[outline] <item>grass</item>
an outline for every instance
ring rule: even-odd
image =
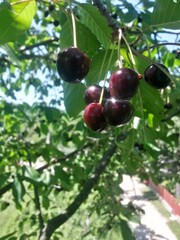
[[[145,187],[143,191],[143,193],[146,199],[148,199],[155,207],[161,214],[163,216],[167,219],[167,224],[173,233],[177,238],[178,239],[180,239],[180,224],[179,222],[174,220],[170,220],[171,215],[168,211],[163,205],[162,203],[152,190],[148,189],[150,188]]]
[[[11,193],[5,193],[2,200],[8,201],[9,205],[5,210],[0,212],[0,240],[10,239],[7,237],[12,235],[12,240],[14,236],[14,239],[19,239],[21,235],[27,235],[29,236],[29,240],[35,238],[30,238],[31,234],[34,229],[32,225],[26,220],[30,220],[28,218],[30,211],[31,213],[35,210],[29,205],[27,208],[27,205],[23,204],[22,203],[22,207],[21,211],[17,209],[11,195]],[[23,238],[21,239],[25,239],[27,238]]]
[[[19,217],[19,215],[17,209],[15,207],[13,202],[10,201],[9,200],[10,204],[6,210],[2,211],[0,217],[0,238],[5,235],[10,233],[16,231],[16,223]]]

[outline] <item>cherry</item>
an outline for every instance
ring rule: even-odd
[[[69,47],[65,49],[58,53],[56,65],[57,65],[57,69],[60,76],[63,80],[72,83],[76,83],[81,81],[87,74],[89,70],[90,63],[90,59],[87,55],[77,48],[75,47]]]
[[[134,145],[134,147],[138,149],[140,151],[144,151],[145,149],[144,148],[144,144],[140,143],[137,143],[137,141]]]
[[[137,19],[138,21],[138,23],[142,23],[143,20],[141,14],[139,14]]]
[[[144,71],[144,77],[147,83],[154,87],[158,89],[162,89],[167,87],[170,83],[170,78],[159,68],[156,65],[152,64]],[[169,73],[169,70],[162,64],[158,64],[168,73]]]
[[[170,103],[165,103],[164,105],[164,109],[165,109],[169,110],[173,108],[173,105]]]
[[[133,69],[127,68],[122,68],[118,70],[111,75],[109,86],[111,96],[116,98],[119,99],[128,99],[132,98],[135,94],[138,88],[139,84],[139,76]]]
[[[106,118],[107,123],[108,123],[113,126],[117,126],[129,122],[133,115],[133,108],[131,104],[128,100],[119,100],[112,98],[107,100],[104,106],[104,111],[103,109],[105,120]]]
[[[50,12],[54,11],[55,7],[54,5],[50,4],[49,7],[49,12]]]
[[[86,104],[91,104],[89,103],[97,102],[97,103],[99,102],[102,90],[102,87],[98,85],[92,85],[90,86],[86,89],[84,97]],[[106,89],[108,88],[104,88],[103,102],[104,104],[105,100],[109,98],[110,96],[110,94],[108,90]]]
[[[48,17],[49,13],[49,11],[47,9],[44,13],[44,17]]]
[[[54,20],[53,24],[55,25],[53,26],[59,26],[60,24],[61,23],[57,20]]]
[[[84,121],[89,128],[94,131],[102,131],[106,126],[107,125],[103,114],[103,106],[98,103],[89,103],[91,104],[87,105],[84,111]]]

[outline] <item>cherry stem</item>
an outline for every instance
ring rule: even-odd
[[[122,37],[127,47],[130,54],[132,64],[136,72],[138,73],[136,66],[135,60],[131,50],[131,48],[128,42],[123,34],[122,33]]]
[[[69,0],[70,11],[71,15],[72,24],[73,32],[73,43],[74,47],[77,47],[77,43],[76,30],[76,26],[74,14],[72,8],[71,2],[70,1],[72,0]]]
[[[102,72],[105,62],[107,55],[109,49],[106,49],[105,56],[104,54],[103,62],[102,62],[100,71],[98,77],[98,79],[100,79]]]
[[[117,30],[119,31],[118,42],[118,60],[119,68],[122,68],[123,67],[121,55],[120,50],[121,45],[122,31],[121,29]]]
[[[113,48],[113,49],[110,56],[107,67],[106,73],[104,78],[103,83],[102,89],[99,101],[99,104],[102,104],[102,102],[104,94],[104,90],[107,78],[108,71],[112,58],[114,51],[115,48]]]

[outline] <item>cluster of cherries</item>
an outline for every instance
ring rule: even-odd
[[[89,128],[94,131],[101,131],[105,129],[109,125],[113,126],[117,126],[122,125],[130,121],[133,115],[133,107],[129,100],[136,94],[139,84],[139,79],[143,77],[134,70],[130,68],[121,68],[113,73],[110,78],[109,85],[109,89],[100,87],[99,85],[93,85],[87,88],[85,92],[84,98],[87,105],[84,111],[84,121]],[[60,76],[64,81],[71,83],[77,83],[81,81],[87,74],[89,70],[90,66],[90,58],[84,53],[76,47],[69,47],[58,53],[57,59],[57,69]],[[144,77],[147,83],[156,88],[159,89],[167,87],[170,83],[169,77],[157,66],[153,64],[147,68],[144,73]],[[164,65],[160,64],[161,68],[168,72],[168,69]]]

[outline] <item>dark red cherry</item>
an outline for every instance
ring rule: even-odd
[[[165,109],[169,110],[173,108],[173,105],[170,103],[165,103],[164,105],[164,109]]]
[[[94,131],[101,131],[105,128],[107,124],[104,117],[103,112],[103,106],[98,103],[89,103],[91,104],[87,105],[84,111],[84,121],[89,128]]]
[[[57,65],[57,69],[60,76],[63,80],[68,82],[73,83],[80,82],[87,74],[89,70],[90,62],[90,58],[84,53],[77,48],[75,47],[69,47],[58,53],[56,65]]]
[[[139,84],[139,76],[133,69],[127,68],[122,68],[118,70],[111,75],[109,86],[111,96],[118,99],[128,99],[132,98],[135,94],[138,88]]]
[[[50,4],[49,7],[49,12],[50,12],[54,11],[55,7],[55,5]]]
[[[94,102],[98,103],[99,102],[102,90],[102,87],[98,85],[92,85],[90,86],[86,89],[84,97],[86,104],[89,104]],[[104,88],[103,100],[103,104],[104,103],[106,99],[110,97],[110,94],[108,90],[106,89],[108,88]]]
[[[169,77],[157,66],[153,64],[152,63],[144,72],[144,77],[147,83],[154,87],[158,89],[162,89],[167,87],[170,83],[171,81]],[[169,70],[162,64],[158,64],[168,73],[169,73]]]
[[[107,100],[104,106],[104,111],[103,109],[105,120],[106,118],[107,123],[108,123],[113,126],[117,126],[129,122],[133,115],[133,108],[131,104],[128,100],[119,100],[112,98]]]

